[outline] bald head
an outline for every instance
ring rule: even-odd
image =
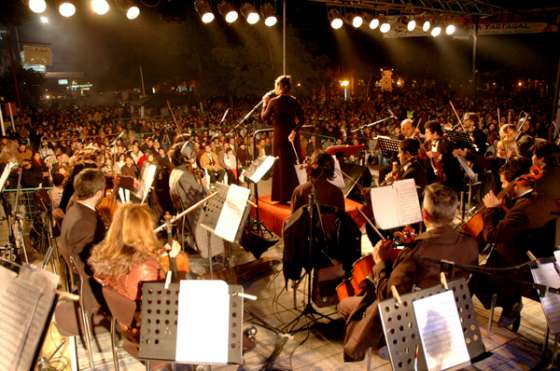
[[[409,138],[413,137],[414,131],[413,121],[412,120],[407,118],[402,121],[400,125],[401,131],[403,135],[407,138]]]

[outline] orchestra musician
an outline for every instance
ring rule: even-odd
[[[420,147],[420,143],[415,139],[405,139],[400,142],[398,156],[400,167],[398,171],[389,173],[385,178],[385,183],[391,183],[397,180],[410,179],[414,179],[417,187],[421,193],[424,188],[427,184],[427,172],[423,165],[419,162],[417,157]]]
[[[418,236],[414,246],[406,247],[394,261],[390,260],[392,241],[388,240],[381,241],[374,247],[373,254],[375,265],[371,274],[373,283],[367,288],[364,296],[347,298],[340,302],[338,310],[346,319],[344,347],[344,356],[346,361],[357,361],[362,360],[367,349],[371,347],[378,349],[383,346],[384,336],[378,312],[378,302],[391,297],[391,286],[395,286],[400,294],[410,293],[414,286],[424,289],[439,284],[440,265],[423,258],[439,260],[447,259],[460,264],[478,265],[478,248],[475,240],[456,231],[452,225],[458,206],[457,194],[449,187],[435,183],[426,187],[423,202],[422,211],[426,232]]]
[[[400,129],[402,138],[398,138],[401,139],[415,138],[417,133],[415,128],[413,124],[413,120],[408,118],[405,119],[400,122]]]
[[[450,187],[458,193],[462,191],[465,186],[464,181],[464,174],[457,160],[453,155],[453,145],[444,137],[442,125],[436,121],[428,121],[425,126],[425,138],[427,146],[426,150],[426,154],[430,160],[434,173],[437,178],[436,180]]]
[[[483,201],[486,208],[482,214],[484,222],[483,237],[486,243],[495,243],[496,247],[487,260],[486,266],[493,267],[507,267],[528,262],[527,251],[531,251],[536,257],[548,257],[553,256],[555,231],[555,223],[554,216],[550,213],[556,210],[556,205],[552,200],[534,189],[535,180],[530,175],[516,180],[517,176],[525,171],[526,167],[524,160],[512,160],[503,168],[501,173],[504,187],[513,181],[509,195],[513,206],[509,209],[502,207],[503,200],[498,199],[492,191],[484,196]],[[478,297],[485,307],[489,307],[492,294],[497,293],[497,306],[504,308],[499,322],[501,326],[506,327],[513,324],[513,330],[516,331],[519,325],[521,308],[521,296],[531,295],[531,291],[519,285],[512,285],[510,280],[495,280],[485,276],[481,275],[473,277],[472,286],[473,292]],[[531,282],[530,270],[526,268],[514,273],[513,277],[525,281]]]
[[[537,167],[542,173],[542,177],[536,182],[535,189],[540,193],[549,198],[556,201],[560,200],[560,166],[559,162],[560,150],[556,145],[546,142],[539,142],[534,145],[532,159],[533,165]]]
[[[277,201],[281,203],[289,203],[293,191],[298,185],[298,181],[294,166],[297,162],[296,155],[292,146],[293,145],[298,154],[301,153],[299,137],[297,134],[304,122],[304,115],[302,107],[295,97],[289,95],[292,84],[291,77],[286,75],[278,77],[275,82],[275,97],[267,93],[263,98],[263,105],[261,115],[262,120],[271,120],[273,131],[272,155],[278,157],[273,168],[272,192],[271,197],[272,201]]]

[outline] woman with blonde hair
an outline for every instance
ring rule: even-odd
[[[154,217],[148,206],[136,204],[124,204],[117,209],[105,239],[93,249],[89,262],[95,277],[103,286],[108,286],[123,296],[131,300],[139,300],[142,282],[163,279],[169,265],[166,250],[158,240],[154,230]],[[186,255],[181,255],[183,270],[188,266]]]

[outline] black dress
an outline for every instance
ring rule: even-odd
[[[261,115],[264,120],[270,120],[273,128],[272,149],[272,155],[279,157],[273,168],[272,193],[271,200],[286,203],[290,201],[293,190],[299,185],[294,166],[296,163],[296,157],[293,149],[288,137],[292,130],[297,130],[303,125],[304,117],[302,107],[294,97],[286,95],[281,95],[271,99]],[[297,135],[293,143],[301,160],[301,154],[299,137]]]

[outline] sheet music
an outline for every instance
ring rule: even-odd
[[[224,281],[212,280],[182,280],[180,284],[178,311],[176,357],[177,363],[202,364],[228,364],[230,298],[228,285]]]
[[[250,195],[250,191],[248,188],[242,187],[233,184],[229,186],[226,198],[216,225],[214,233],[218,236],[230,242],[234,242],[236,236]]]
[[[422,216],[416,185],[414,179],[407,179],[403,180],[395,181],[392,186],[395,191],[399,210],[399,226],[402,226],[417,223],[422,221]]]
[[[10,162],[8,163],[7,163],[0,177],[0,192],[4,190],[5,184],[10,174],[12,169],[16,166],[16,163],[14,162]]]
[[[390,229],[420,222],[422,221],[422,216],[418,196],[414,179],[405,179],[407,180],[396,181],[390,186],[379,187],[371,189],[370,193],[373,211],[376,224],[382,229]]]
[[[276,159],[274,156],[266,156],[254,172],[253,174],[247,177],[250,181],[254,183],[258,183],[262,178],[272,167]]]
[[[157,165],[151,164],[145,168],[143,172],[139,190],[138,193],[141,199],[141,203],[144,203],[149,193],[155,178],[156,173],[157,169]]]
[[[17,277],[5,272],[0,273],[1,278],[12,276],[11,279],[1,279],[0,284],[0,315],[2,319],[0,326],[0,370],[28,370],[32,368],[32,364],[51,310],[55,295],[55,289],[58,279],[42,273],[45,271],[39,271],[24,265]],[[0,266],[0,270],[6,269]]]
[[[540,298],[541,303],[548,325],[552,334],[560,334],[560,295],[553,293],[549,293],[547,292],[545,296]],[[535,283],[555,288],[560,288],[560,267],[558,262],[550,263],[540,264],[535,268],[531,268],[531,272]],[[555,256],[557,255],[555,251]]]
[[[413,301],[414,314],[418,325],[419,332],[424,354],[427,364],[428,370],[432,371],[437,371],[446,369],[456,366],[470,363],[470,358],[466,344],[452,289],[444,292],[421,299]]]

